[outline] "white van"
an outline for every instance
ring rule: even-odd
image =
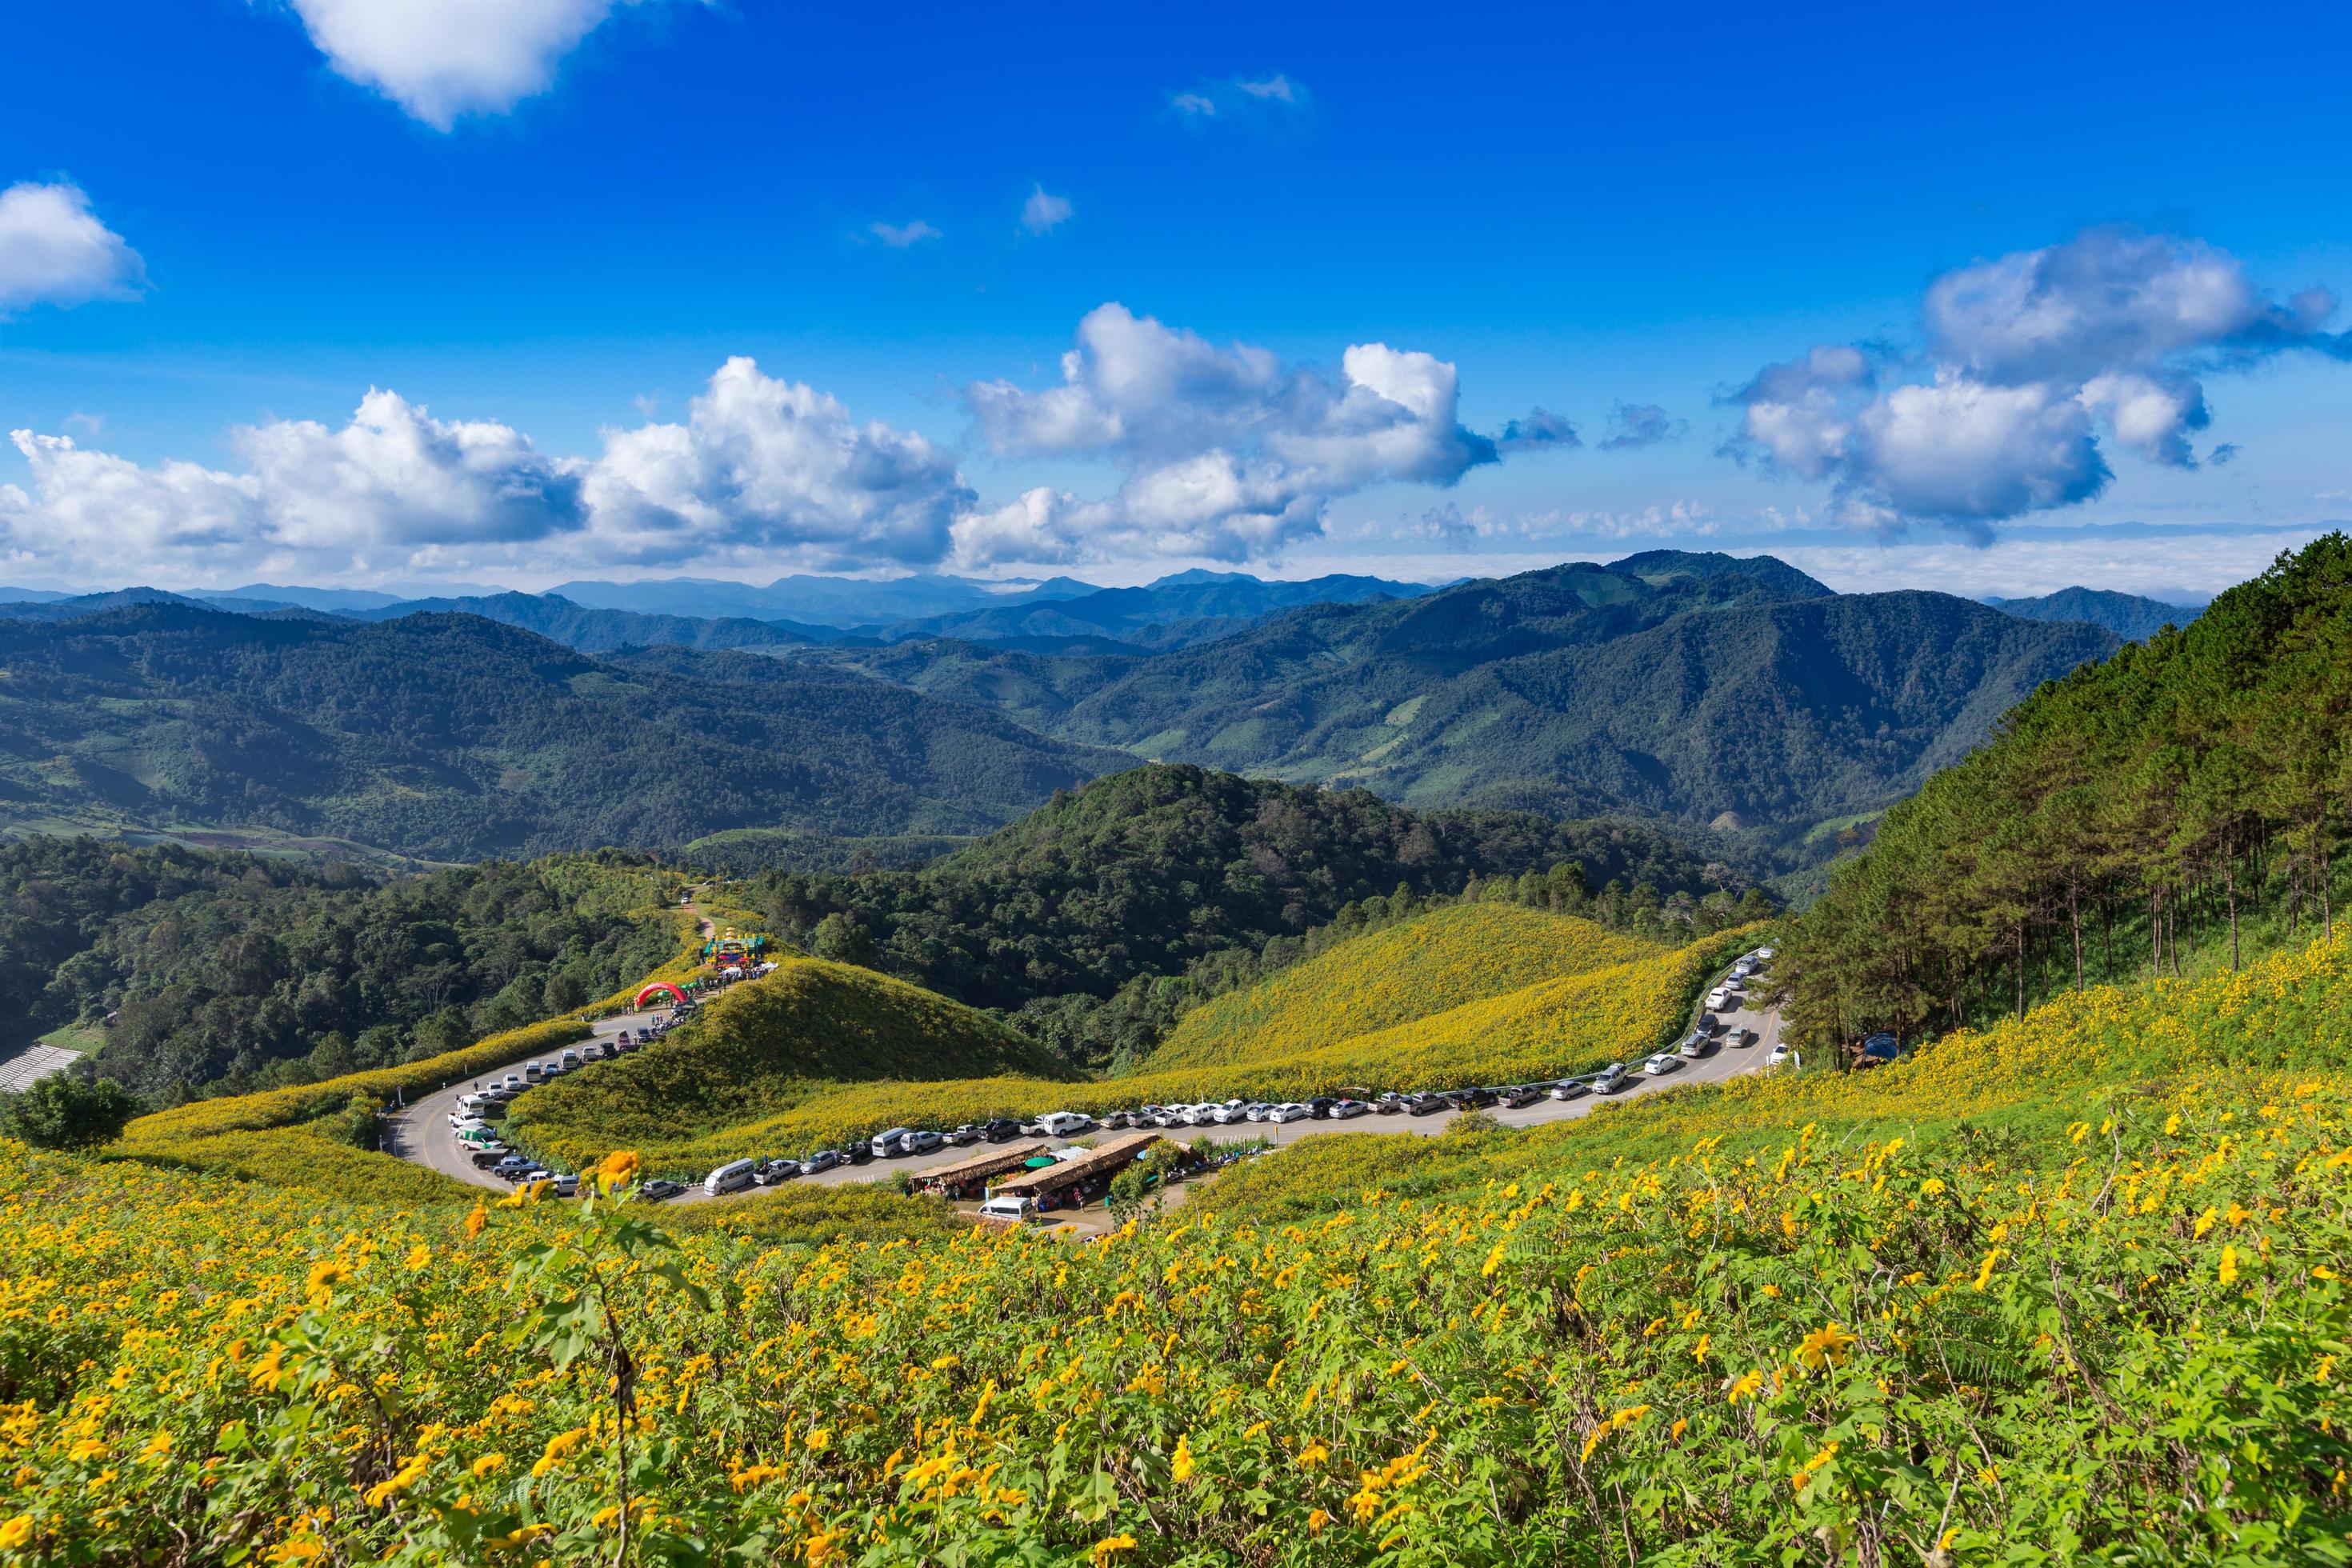
[[[577,1049],[566,1048],[561,1053],[560,1061],[562,1068],[565,1071],[576,1070],[582,1064],[582,1058]]]
[[[897,1127],[875,1135],[871,1140],[870,1146],[873,1155],[877,1158],[891,1158],[908,1152],[913,1130],[904,1127]]]
[[[1045,1114],[1038,1119],[1037,1124],[1048,1136],[1066,1137],[1093,1127],[1092,1118],[1085,1114],[1069,1111],[1056,1111]]]
[[[528,1082],[538,1083],[543,1080],[546,1075],[541,1063],[536,1059],[527,1063],[523,1070]]]
[[[1039,1215],[1034,1200],[1015,1195],[1001,1195],[988,1197],[980,1206],[978,1216],[982,1222],[1017,1225],[1037,1222]]]
[[[751,1185],[755,1179],[757,1162],[748,1158],[731,1162],[716,1168],[706,1177],[703,1187],[706,1196],[714,1197],[742,1190]]]

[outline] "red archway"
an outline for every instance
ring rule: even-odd
[[[643,1009],[650,999],[666,993],[680,1005],[686,1005],[689,1000],[688,994],[677,985],[666,982],[656,982],[642,987],[634,1003],[636,1008]]]

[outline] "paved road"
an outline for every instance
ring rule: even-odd
[[[1612,1097],[1587,1095],[1565,1103],[1549,1099],[1517,1110],[1496,1107],[1486,1113],[1507,1127],[1528,1127],[1577,1119],[1601,1107],[1694,1083],[1719,1082],[1761,1069],[1779,1036],[1779,1012],[1742,1008],[1721,1016],[1729,1028],[1744,1026],[1758,1031],[1758,1043],[1741,1048],[1719,1042],[1709,1055],[1660,1078],[1650,1077],[1633,1061],[1626,1087]],[[390,1120],[391,1151],[462,1182],[503,1193],[509,1184],[474,1166],[448,1127],[447,1115],[476,1081],[468,1079],[412,1103],[404,1114]],[[1425,1116],[1370,1115],[1345,1121],[1305,1121],[1282,1124],[1245,1123],[1162,1129],[1163,1135],[1188,1143],[1202,1136],[1231,1143],[1268,1138],[1278,1148],[1311,1137],[1355,1132],[1441,1134],[1458,1114],[1451,1110]],[[887,1180],[969,1159],[977,1149],[948,1145],[931,1153],[835,1169],[786,1184],[830,1185]],[[622,1027],[638,1029],[656,1016],[651,1013],[605,1019],[595,1024],[596,1038],[609,1041]],[[676,1202],[705,1202],[700,1187],[690,1184]],[[804,1154],[807,1150],[778,1148],[769,1154]],[[756,1196],[767,1189],[752,1188],[736,1196]],[[1050,1147],[1066,1146],[1067,1140],[1045,1139]],[[501,1066],[481,1080],[511,1069]]]
[[[1625,1089],[1610,1097],[1586,1095],[1570,1102],[1545,1100],[1520,1109],[1493,1108],[1486,1113],[1507,1127],[1528,1127],[1581,1118],[1602,1105],[1620,1103],[1644,1094],[1663,1092],[1688,1083],[1720,1082],[1743,1074],[1761,1071],[1769,1051],[1779,1038],[1778,1011],[1743,1009],[1721,1015],[1728,1027],[1745,1026],[1759,1032],[1758,1043],[1741,1048],[1720,1043],[1710,1055],[1659,1079],[1640,1072],[1638,1061],[1627,1064],[1633,1071]],[[1189,1144],[1201,1136],[1231,1143],[1268,1138],[1278,1148],[1306,1138],[1353,1132],[1441,1134],[1458,1114],[1451,1110],[1424,1116],[1370,1115],[1344,1121],[1304,1121],[1281,1124],[1246,1123],[1161,1129],[1162,1135]],[[963,1161],[978,1152],[977,1148],[949,1146],[928,1154],[838,1168],[786,1184],[839,1184],[853,1182],[895,1179],[900,1172],[915,1173]],[[677,1202],[703,1201],[699,1188],[689,1187]],[[1066,1147],[1066,1140],[1045,1139],[1049,1147]],[[775,1154],[806,1152],[778,1149]]]
[[[453,1081],[432,1093],[411,1101],[404,1110],[385,1118],[386,1150],[454,1179],[500,1193],[509,1190],[508,1184],[472,1164],[470,1152],[458,1144],[447,1119],[461,1095],[473,1090],[535,1058],[552,1054],[542,1049],[484,1070],[480,1075]],[[622,1015],[593,1022],[593,1038],[607,1045],[625,1028],[635,1034],[666,1014],[667,1009]],[[716,927],[695,909],[705,938],[716,934]]]

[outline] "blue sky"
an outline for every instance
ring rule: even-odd
[[[2027,592],[2071,582],[2208,594],[2352,509],[2347,314],[2306,289],[2352,290],[2352,189],[2338,167],[2351,31],[2339,6],[2240,21],[2200,8],[1487,10],[1449,24],[1423,11],[1192,6],[1175,22],[1068,7],[807,8],[689,0],[442,0],[388,9],[368,0],[93,2],[18,17],[0,120],[0,190],[30,190],[16,217],[52,265],[10,292],[8,214],[0,210],[0,427],[33,434],[1,454],[0,582],[553,581],[566,576],[935,568],[1132,580],[1200,563],[1445,577],[1668,544],[1773,550],[1840,584]],[[2032,302],[2227,297],[2186,331],[2140,319],[2021,352],[2012,317],[1922,321],[1938,279],[2021,283]],[[1861,343],[1857,369],[1804,356]]]

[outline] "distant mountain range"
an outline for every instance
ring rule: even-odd
[[[203,822],[339,837],[421,858],[456,858],[619,843],[655,847],[738,831],[856,837],[972,832],[1010,819],[1064,784],[1147,758],[1372,792],[1414,807],[1521,808],[1559,819],[1628,815],[1717,835],[1760,868],[1797,870],[1834,852],[1840,829],[1867,818],[1985,739],[2001,712],[2041,682],[2111,652],[2150,615],[2178,619],[2178,608],[2091,594],[2019,610],[1928,593],[1841,595],[1777,559],[1663,551],[1431,589],[1360,576],[1274,584],[1241,574],[1187,573],[1142,587],[1061,595],[1065,580],[992,603],[853,631],[823,623],[589,606],[559,595],[504,594],[321,609],[259,584],[222,609],[151,589],[0,605],[0,823]],[[2042,618],[2070,605],[2120,623]],[[909,594],[961,592],[970,585],[934,578]]]
[[[1582,563],[1459,585],[1404,602],[1300,607],[1217,642],[1136,658],[1069,658],[950,639],[804,654],[850,665],[934,695],[991,708],[1057,738],[1229,770],[1370,789],[1408,805],[1526,807],[1560,818],[1632,810],[1727,830],[1749,829],[1787,864],[1808,858],[1807,836],[1884,807],[1983,739],[2000,712],[2040,683],[2117,647],[2116,635],[2091,625],[2034,622],[1948,595],[1917,593],[1841,595],[1778,560],[1654,551],[1602,566]]]
[[[2185,626],[2199,616],[2201,609],[2112,591],[2071,586],[2048,595],[2027,598],[1987,598],[1983,602],[2009,615],[2039,621],[2084,623],[2102,626],[2127,641],[2144,641],[2166,626]]]
[[[68,621],[0,618],[0,827],[51,831],[231,826],[338,838],[425,859],[464,859],[612,845],[656,848],[739,827],[795,828],[837,836],[980,832],[1014,818],[1054,792],[1129,763],[1125,756],[1050,740],[998,715],[821,665],[675,648],[633,668],[598,661],[534,634],[469,615],[417,615],[373,625],[319,616],[259,617],[178,604],[134,604]],[[730,679],[730,659],[761,676],[756,689]]]

